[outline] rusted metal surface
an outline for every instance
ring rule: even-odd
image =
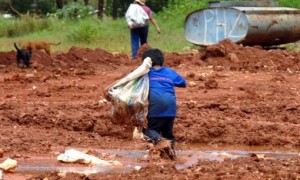
[[[191,13],[186,17],[185,24],[185,36],[188,41],[194,44],[205,46],[215,44],[227,38],[237,43],[241,43],[245,45],[261,45],[265,46],[281,44],[293,42],[300,40],[300,10],[291,8],[273,7],[217,7],[215,8],[210,8],[198,10]]]

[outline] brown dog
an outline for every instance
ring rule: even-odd
[[[56,43],[52,43],[45,41],[30,41],[23,43],[21,47],[21,49],[26,50],[41,50],[41,49],[45,50],[45,51],[50,57],[51,52],[51,48],[50,45],[57,45],[61,44],[61,42],[54,44]]]

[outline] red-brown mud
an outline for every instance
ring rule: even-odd
[[[267,149],[277,149],[294,151],[299,153],[300,145],[300,53],[283,50],[265,50],[259,46],[251,47],[245,47],[226,40],[219,44],[207,47],[204,51],[183,54],[175,53],[165,53],[165,65],[169,66],[177,71],[187,79],[188,87],[184,89],[176,89],[178,105],[178,115],[175,122],[174,133],[178,142],[177,148],[184,150],[192,149],[192,144],[202,144],[211,149],[229,145],[240,146],[263,146]],[[73,47],[66,53],[56,52],[50,57],[42,51],[37,51],[33,53],[31,68],[25,70],[16,66],[15,52],[0,52],[0,120],[1,126],[0,137],[0,147],[4,152],[0,162],[4,161],[6,157],[25,158],[42,155],[55,158],[55,148],[78,147],[88,149],[106,149],[145,150],[147,145],[131,140],[133,127],[111,124],[111,104],[103,101],[102,88],[121,78],[138,66],[141,60],[131,61],[126,53],[110,53],[100,49],[90,49]],[[239,158],[222,162],[201,160],[196,164],[189,168],[177,170],[173,161],[148,161],[149,165],[138,171],[124,174],[95,174],[87,176],[78,174],[68,174],[64,176],[58,176],[56,172],[46,172],[40,175],[9,174],[5,176],[41,179],[45,178],[52,179],[177,179],[185,178],[190,179],[200,178],[213,179],[255,179],[259,178],[300,179],[300,155],[286,159],[258,159],[254,157]]]

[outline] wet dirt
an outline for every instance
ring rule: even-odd
[[[109,102],[103,101],[102,89],[130,72],[140,64],[140,59],[133,61],[129,59],[127,54],[118,52],[110,53],[104,50],[73,47],[66,53],[56,52],[49,56],[40,50],[33,53],[31,68],[27,69],[19,68],[16,64],[15,51],[0,53],[0,120],[1,124],[0,139],[0,147],[3,151],[3,157],[0,156],[0,163],[10,156],[21,163],[14,173],[3,173],[6,179],[117,179],[163,179],[184,178],[191,179],[200,178],[215,179],[219,178],[226,179],[267,179],[271,178],[300,179],[300,118],[300,62],[300,53],[277,49],[265,50],[259,46],[245,47],[226,40],[218,44],[207,47],[206,50],[187,53],[165,53],[165,64],[176,70],[187,79],[189,87],[176,89],[178,108],[174,131],[178,143],[177,147],[179,159],[175,161],[118,155],[105,156],[94,152],[99,157],[110,160],[118,159],[143,164],[142,169],[116,173],[103,172],[88,175],[76,173],[58,173],[56,169],[48,169],[39,173],[21,172],[22,167],[26,167],[25,160],[41,157],[50,160],[43,164],[54,167],[67,166],[55,161],[58,154],[64,152],[56,147],[105,150],[115,150],[119,152],[146,152],[147,143],[132,140],[133,127],[111,123],[111,107]],[[238,147],[260,147],[259,153],[279,151],[289,155],[280,158],[258,158],[247,151],[243,151]],[[209,159],[201,159],[202,144],[211,155],[215,150],[223,155],[223,151],[236,156],[221,161]],[[190,166],[179,168],[180,164],[192,162]],[[231,150],[226,148],[230,145],[236,147]],[[184,152],[196,152],[195,156]],[[242,152],[248,155],[242,156],[238,150]],[[89,168],[80,164],[79,168]],[[34,166],[34,161],[28,163]],[[194,145],[201,144],[201,148]]]
[[[59,172],[63,174],[70,173],[76,173],[83,174],[87,176],[98,173],[112,174],[125,173],[131,173],[135,170],[138,170],[143,167],[145,168],[147,164],[146,160],[148,155],[148,151],[136,150],[93,150],[103,157],[105,156],[118,161],[122,164],[120,165],[100,165],[88,166],[84,164],[74,163],[68,163],[58,162],[55,158],[46,156],[21,158],[18,161],[18,167],[14,171],[14,173],[21,174],[27,174],[36,175],[48,171],[55,171]],[[190,150],[177,150],[177,157],[186,161],[178,162],[175,165],[176,169],[179,170],[189,168],[196,164],[200,160],[204,160],[217,161],[221,162],[227,159],[232,159],[232,160],[243,157],[256,157],[257,159],[266,160],[276,159],[276,160],[289,158],[298,155],[294,152],[268,151],[261,151],[223,150],[212,150],[208,151]]]

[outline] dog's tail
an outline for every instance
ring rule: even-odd
[[[14,44],[14,46],[19,53],[20,51],[20,50],[17,46],[15,41]]]
[[[62,43],[60,42],[56,43],[50,43],[48,44],[55,45],[60,45]]]

